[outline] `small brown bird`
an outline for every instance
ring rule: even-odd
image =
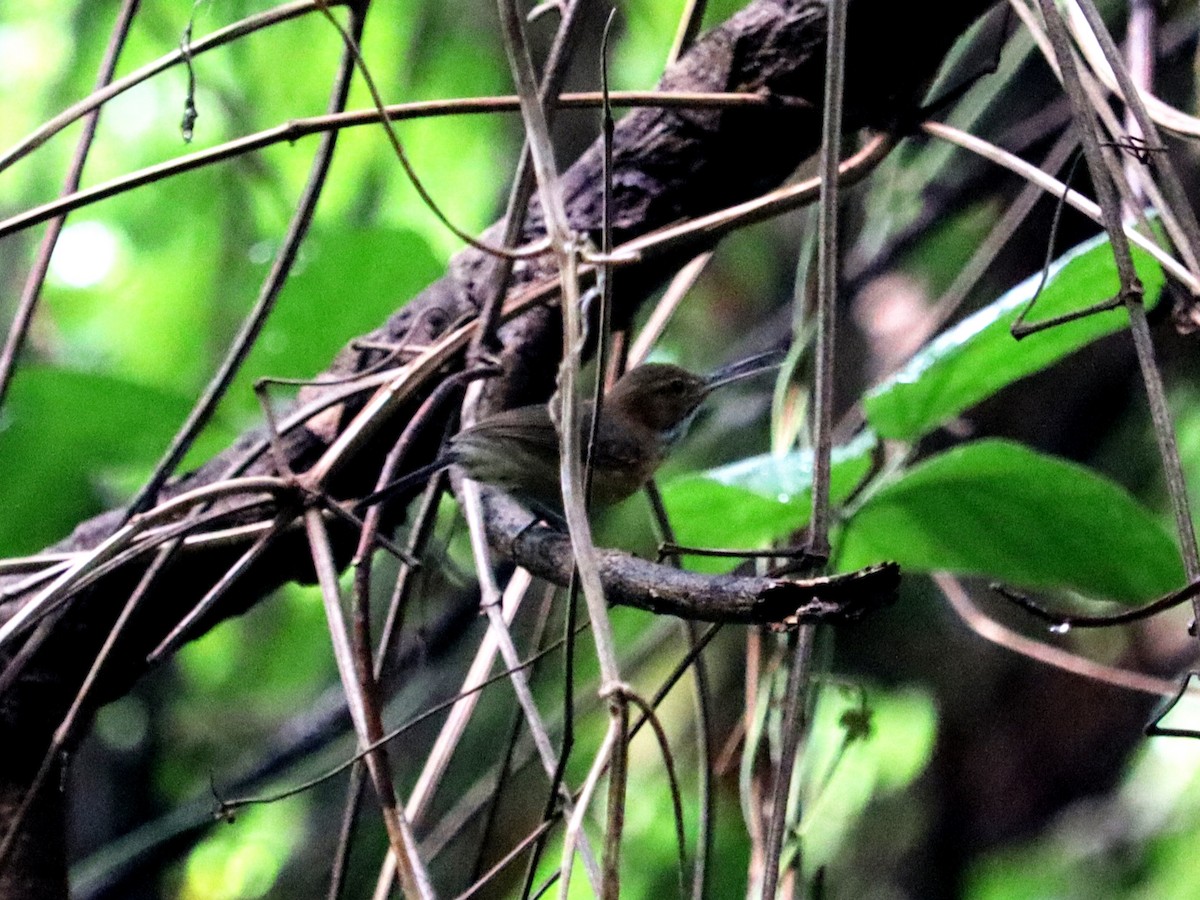
[[[670,364],[643,364],[622,375],[604,399],[593,454],[592,499],[598,505],[612,505],[632,495],[648,481],[686,431],[704,399],[718,386],[779,366],[781,353],[769,353],[738,362],[704,378]],[[404,477],[364,500],[365,506],[419,483],[441,468],[453,464],[460,465],[468,477],[500,488],[541,511],[561,515],[559,436],[546,403],[507,410],[485,418],[455,435],[439,460]],[[583,402],[580,417],[585,442],[591,426],[593,403]]]

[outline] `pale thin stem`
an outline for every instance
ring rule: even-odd
[[[1126,34],[1125,61],[1131,83],[1138,89],[1132,93],[1138,97],[1144,92],[1152,92],[1156,65],[1157,25],[1157,11],[1153,0],[1131,0]],[[1132,155],[1126,155],[1124,160],[1126,175],[1137,200],[1144,202],[1144,193],[1140,185],[1140,166]],[[1125,128],[1130,137],[1145,142],[1150,138],[1139,123],[1137,114],[1127,107],[1125,115]],[[1093,72],[1097,71],[1093,63]]]
[[[540,760],[547,775],[553,777],[558,765],[558,757],[552,744],[544,721],[530,691],[528,679],[523,670],[513,665],[509,660],[519,660],[513,640],[500,612],[500,592],[493,576],[478,484],[464,478],[462,486],[463,512],[468,524],[481,592],[483,609],[489,620],[489,627],[495,631],[501,654],[506,666],[514,670],[510,680],[524,715]],[[598,864],[586,840],[583,845],[584,863],[593,892],[598,893],[601,881]],[[574,807],[568,791],[562,792],[565,813],[569,816]]]
[[[674,40],[668,55],[668,66],[674,64],[692,45],[700,31],[707,6],[707,0],[686,0],[684,8],[681,13]]]
[[[586,507],[578,381],[583,342],[577,264],[577,241],[568,222],[544,109],[539,98],[522,17],[515,0],[498,0],[507,53],[518,94],[547,231],[559,268],[562,297],[564,340],[564,358],[559,372],[561,471],[564,510],[579,576],[590,618],[604,686],[617,683],[621,677]]]
[[[628,702],[613,695],[609,696],[610,716],[615,725],[614,746],[610,761],[602,876],[602,900],[619,900],[621,879],[620,875],[621,839],[624,829],[624,816],[629,764],[629,715]]]
[[[499,639],[495,630],[489,630],[481,642],[460,690],[462,697],[451,710],[428,756],[411,794],[406,809],[411,822],[417,823],[421,820],[475,709],[480,695],[476,688],[487,680],[495,659],[499,651]],[[532,583],[532,577],[524,569],[518,569],[505,588],[501,604],[501,613],[506,626],[510,625]]]
[[[525,25],[515,0],[498,0],[505,47],[521,106],[523,122],[549,239],[559,268],[563,322],[563,358],[559,373],[559,387],[560,475],[564,510],[577,571],[589,613],[604,693],[619,682],[619,666],[588,516],[579,399],[579,372],[584,340],[579,291],[578,240],[570,228],[543,105],[539,97],[525,29]],[[601,880],[601,895],[614,888],[606,877]],[[569,833],[566,843],[573,862],[575,843]],[[619,723],[615,712],[610,721],[610,730]]]
[[[620,724],[616,717],[610,717],[607,731],[595,755],[591,769],[575,802],[574,811],[569,815],[567,827],[564,834],[559,879],[559,900],[568,900],[571,875],[573,869],[576,848],[587,840],[583,832],[583,820],[601,778],[607,768],[609,759],[619,735]]]
[[[806,710],[810,687],[813,645],[815,640],[815,625],[802,625],[797,631],[794,648],[789,661],[787,684],[783,701],[782,746],[776,770],[771,802],[771,813],[766,836],[766,854],[764,862],[762,898],[776,898],[777,887],[781,874],[779,869],[788,816],[789,795],[800,745],[808,727]],[[798,883],[803,883],[802,856],[799,847],[792,863],[793,876]]]
[[[365,767],[357,763],[353,768],[346,794],[338,846],[333,859],[327,897],[334,900],[341,896],[358,811],[362,801],[365,778]],[[412,586],[415,567],[403,562],[392,592],[374,661],[374,675],[377,681],[382,678],[393,648],[402,631],[404,613]],[[432,477],[424,492],[410,532],[407,551],[410,556],[419,559],[436,519],[437,503],[443,489],[444,475],[444,471]],[[384,863],[394,875],[394,859]]]
[[[808,550],[817,557],[828,558],[829,551],[831,457],[833,440],[836,313],[839,273],[838,242],[838,162],[842,136],[842,109],[846,36],[847,0],[829,0],[822,140],[820,159],[821,183],[818,232],[818,275],[817,328],[813,398],[813,437],[812,512],[809,529]],[[807,624],[798,630],[791,656],[784,707],[782,746],[772,793],[763,877],[763,899],[775,900],[788,813],[788,802],[796,758],[807,727],[805,712],[809,698],[812,656],[816,627]],[[798,847],[793,865],[795,884],[803,884],[802,856]]]
[[[713,251],[705,251],[689,261],[677,272],[653,310],[628,353],[628,368],[636,367],[645,361],[651,350],[661,337],[685,296],[707,266],[713,255]]]
[[[86,554],[81,554],[49,585],[0,626],[0,648],[2,648],[34,620],[70,594],[82,580],[132,544],[138,536],[161,522],[169,521],[192,506],[225,496],[244,494],[287,494],[293,489],[282,480],[269,477],[256,477],[210,484],[182,494],[146,513],[135,517]]]
[[[585,5],[581,0],[570,0],[565,7],[544,67],[539,97],[550,121],[556,108],[551,105],[566,78],[569,62],[580,31]],[[515,247],[527,219],[529,202],[536,187],[528,142],[523,145],[516,169],[505,213],[502,246]],[[480,315],[480,328],[473,343],[469,358],[474,359],[493,343],[499,323],[499,314],[511,274],[513,261],[503,257],[496,260],[487,285]]]
[[[1169,209],[1183,232],[1183,239],[1177,242],[1192,271],[1200,270],[1200,227],[1189,198],[1146,106],[1152,94],[1136,85],[1129,70],[1124,64],[1119,50],[1103,23],[1092,0],[1074,0],[1070,10],[1081,9],[1089,30],[1088,35],[1098,43],[1105,61],[1111,68],[1107,69],[1089,56],[1093,71],[1103,80],[1105,73],[1114,76],[1119,87],[1118,94],[1127,99],[1127,113],[1153,153],[1162,148],[1154,157],[1155,169],[1159,174],[1167,202],[1156,201],[1160,209]],[[1153,18],[1153,7],[1138,3],[1131,17],[1131,31],[1135,22],[1143,23],[1131,39],[1131,53],[1138,43],[1137,34],[1141,34],[1142,44],[1153,39],[1153,34],[1145,34],[1145,18]],[[1153,70],[1153,44],[1140,50],[1144,60],[1139,77],[1150,80]],[[1077,40],[1085,27],[1076,27]],[[1086,52],[1089,41],[1080,40]]]
[[[491,680],[489,674],[499,649],[498,631],[489,628],[476,652],[475,658],[465,677],[459,694],[430,751],[405,808],[408,820],[416,825],[422,819],[466,727],[478,704],[480,688]],[[532,581],[531,576],[523,570],[518,570],[508,584],[503,594],[501,614],[506,627],[511,623]],[[396,862],[394,854],[389,853],[377,881],[375,897],[386,897],[390,892]]]
[[[1068,23],[1085,58],[1096,75],[1107,88],[1124,100],[1131,109],[1141,106],[1147,119],[1182,136],[1192,138],[1200,137],[1200,118],[1185,113],[1165,103],[1150,90],[1148,86],[1135,88],[1131,81],[1127,82],[1121,76],[1121,65],[1112,65],[1113,58],[1109,50],[1116,46],[1097,13],[1093,4],[1075,0],[1068,4]]]
[[[54,734],[37,773],[29,785],[19,807],[9,813],[6,831],[0,845],[0,868],[4,862],[37,795],[41,791],[61,752],[74,739],[82,714],[90,709],[87,704],[96,681],[130,619],[162,571],[169,565],[180,545],[176,540],[161,549],[155,559],[145,571],[113,625],[90,667],[68,711]],[[23,667],[23,660],[13,658],[7,662],[17,672]]]
[[[1116,159],[1105,156],[1105,165],[1132,212],[1144,218],[1138,196],[1141,192],[1159,213],[1161,223],[1192,274],[1200,278],[1200,232],[1190,201],[1167,154],[1148,114],[1138,119],[1131,107],[1128,114],[1145,127],[1139,133],[1148,137],[1147,154],[1152,154],[1155,167],[1137,159],[1137,153],[1124,152],[1124,170],[1133,180],[1120,178],[1121,167]],[[1099,73],[1104,66],[1096,37],[1075,7],[1070,7],[1070,13],[1077,41],[1086,49],[1090,47],[1094,52],[1086,55],[1093,68],[1077,72],[1088,98],[1090,107],[1100,119],[1115,144],[1121,146],[1129,141],[1131,132],[1123,127],[1104,93],[1104,87],[1113,88]],[[1063,74],[1042,22],[1024,0],[1010,0],[1037,44],[1048,64],[1061,82]],[[1156,171],[1160,176],[1170,202],[1165,199],[1155,180]],[[1115,46],[1105,31],[1108,43],[1119,61]],[[1143,221],[1143,229],[1150,234],[1149,226]],[[1114,77],[1110,69],[1108,75],[1109,83]],[[1100,80],[1091,76],[1094,71]]]
[[[355,673],[354,655],[341,608],[337,569],[322,513],[316,507],[305,511],[305,525],[324,604],[335,660],[353,723],[361,746],[365,748],[373,744],[372,729],[368,721],[367,703]],[[397,858],[401,882],[406,896],[428,900],[436,896],[431,882],[417,851],[416,843],[404,814],[397,802],[387,767],[386,753],[381,746],[367,754],[365,760],[381,804],[392,853]]]
[[[195,624],[207,614],[227,591],[268,548],[278,532],[294,518],[291,511],[279,515],[270,529],[264,532],[222,576],[218,581],[155,648],[147,657],[147,664],[152,665],[156,664],[179,647]]]

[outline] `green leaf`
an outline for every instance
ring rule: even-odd
[[[881,437],[912,441],[934,429],[1013,382],[1041,370],[1096,339],[1125,328],[1129,318],[1124,308],[1105,312],[1040,332],[1016,341],[1008,330],[1020,311],[1036,292],[1041,278],[1040,272],[1013,288],[1001,298],[936,338],[900,371],[870,391],[863,400],[868,421]],[[1118,281],[1110,244],[1103,235],[1075,247],[1055,262],[1047,285],[1038,298],[1030,321],[1044,320],[1101,302],[1117,294]],[[1133,259],[1145,289],[1146,306],[1153,307],[1160,297],[1165,278],[1157,262],[1146,252],[1133,246]]]
[[[18,371],[0,420],[0,547],[4,555],[33,552],[66,535],[77,521],[125,498],[103,493],[114,475],[137,475],[117,480],[141,483],[191,409],[192,400],[117,377],[50,368],[29,368]],[[233,432],[219,425],[206,430],[194,452],[207,455],[229,440]]]
[[[808,523],[811,513],[812,452],[796,451],[780,456],[767,453],[693,475],[674,479],[663,488],[664,499],[677,527],[679,540],[690,547],[758,549],[783,539]],[[845,501],[870,472],[876,440],[871,432],[862,432],[851,443],[833,450],[831,478],[831,500],[835,505]],[[727,570],[733,563],[727,559],[698,558],[693,567],[710,571]]]
[[[838,567],[846,571],[887,558],[910,570],[944,570],[984,576],[1031,587],[1072,589],[1093,597],[1137,603],[1180,587],[1185,579],[1178,550],[1160,521],[1122,488],[1087,468],[1006,441],[986,440],[964,445],[925,461],[869,497],[850,519],[841,537]]]

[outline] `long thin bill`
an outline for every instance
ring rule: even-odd
[[[777,369],[785,360],[787,353],[786,348],[767,352],[734,362],[719,369],[707,376],[706,381],[709,390],[767,371]]]

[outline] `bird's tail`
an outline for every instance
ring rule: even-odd
[[[368,495],[355,505],[355,513],[360,514],[373,505],[380,503],[392,497],[406,492],[426,482],[434,475],[455,462],[453,455],[445,454],[429,464],[407,473],[381,488]]]

